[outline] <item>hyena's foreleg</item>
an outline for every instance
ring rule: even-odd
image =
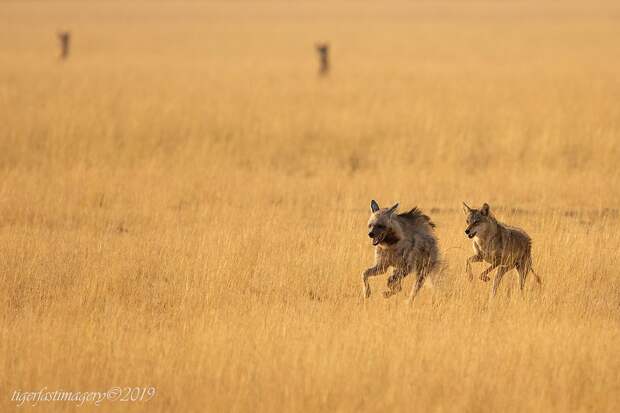
[[[482,281],[487,282],[490,280],[490,277],[487,275],[491,272],[496,268],[498,267],[498,264],[492,264],[485,270],[479,276]]]
[[[368,280],[368,278],[376,276],[385,273],[388,268],[380,264],[371,267],[364,271],[362,276],[363,282],[363,296],[367,299],[371,294],[371,292]]]
[[[495,297],[498,288],[504,275],[509,269],[509,267],[504,265],[500,265],[498,269],[493,285],[492,292],[492,296]]]
[[[471,264],[474,263],[481,262],[484,258],[479,254],[467,258],[466,265],[466,272],[469,278],[469,282],[473,281],[473,273],[471,268]]]
[[[395,294],[396,294],[402,290],[402,279],[409,273],[403,269],[395,269],[392,275],[388,279],[387,286],[389,289],[388,291],[384,291],[384,298],[388,298]]]

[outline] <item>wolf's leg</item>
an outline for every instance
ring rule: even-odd
[[[371,267],[364,271],[362,276],[363,280],[363,294],[365,298],[368,298],[371,294],[370,286],[369,285],[368,278],[384,273],[388,269],[385,267],[380,265],[376,265]]]
[[[498,288],[504,275],[509,269],[507,266],[503,265],[499,266],[494,282],[492,290],[492,296],[495,297]]]
[[[490,279],[491,278],[487,275],[491,272],[499,265],[496,264],[492,264],[485,270],[479,276],[482,281],[488,282]]]
[[[528,273],[528,272],[527,268],[523,265],[517,264],[516,267],[517,271],[519,275],[519,286],[522,293],[523,293],[526,280]]]
[[[466,265],[466,272],[469,278],[469,281],[473,281],[473,274],[471,268],[471,264],[474,263],[481,262],[483,259],[481,255],[477,254],[467,258]]]
[[[418,292],[422,287],[424,283],[426,276],[426,271],[422,271],[418,273],[416,281],[411,291],[409,298],[409,302],[412,303]]]

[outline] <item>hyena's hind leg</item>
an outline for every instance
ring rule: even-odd
[[[417,270],[417,277],[410,294],[409,301],[411,304],[424,284],[425,280],[429,277],[431,273],[436,274],[439,264],[439,255],[435,243],[431,243],[423,256],[425,257],[416,263],[415,267]]]
[[[411,292],[409,296],[409,302],[412,303],[419,291],[422,287],[428,274],[429,273],[425,270],[421,270],[423,271],[418,272],[416,280],[412,288]]]

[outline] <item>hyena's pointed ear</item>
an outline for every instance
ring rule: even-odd
[[[471,208],[464,202],[463,203],[463,210],[466,215],[467,215],[471,212]]]
[[[484,203],[480,211],[482,215],[488,216],[490,211],[490,207],[488,203]]]
[[[397,202],[396,204],[389,208],[386,212],[387,214],[392,215],[397,209],[399,205]]]
[[[371,200],[370,209],[371,207],[371,212],[373,213],[377,212],[380,208],[378,204],[375,200]]]

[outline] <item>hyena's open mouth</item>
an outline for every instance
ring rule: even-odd
[[[375,246],[376,246],[384,240],[385,236],[385,232],[377,236],[372,239],[372,245]]]

